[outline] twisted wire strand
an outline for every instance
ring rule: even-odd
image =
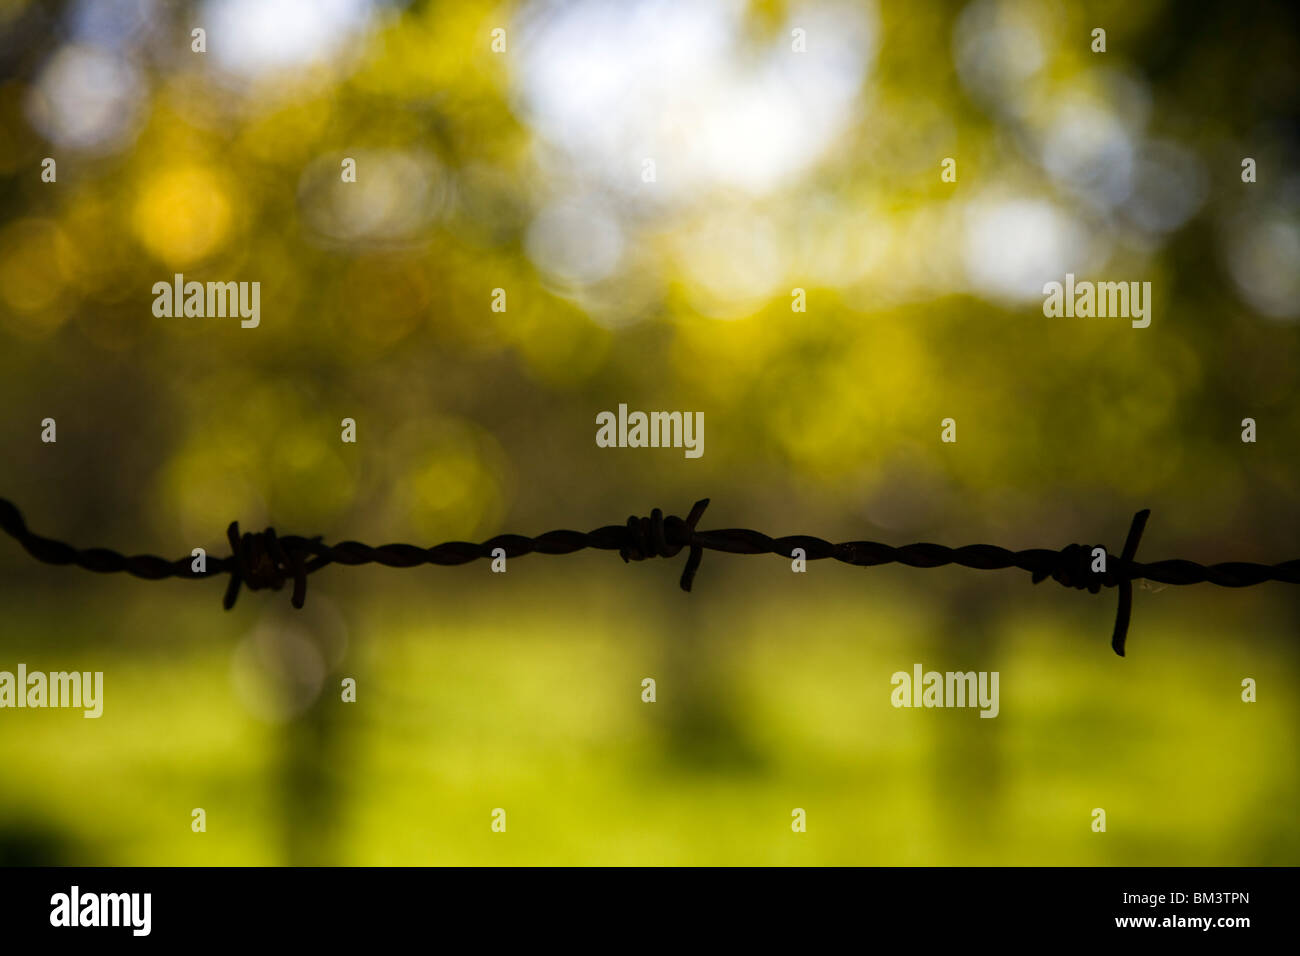
[[[710,499],[697,501],[685,519],[654,509],[648,517],[630,516],[624,525],[607,525],[588,532],[554,530],[532,537],[503,533],[480,543],[453,541],[426,547],[397,543],[374,547],[351,540],[328,546],[319,537],[279,536],[273,528],[241,535],[237,521],[227,527],[231,555],[207,559],[205,571],[194,571],[190,556],[171,561],[154,555],[127,555],[105,548],[81,549],[31,533],[17,507],[0,497],[0,527],[38,561],[104,573],[125,572],[144,579],[230,577],[222,605],[232,609],[241,588],[278,590],[292,581],[292,605],[301,609],[305,600],[307,576],[330,564],[411,567],[427,564],[452,566],[492,557],[498,549],[509,559],[533,553],[560,555],[589,549],[618,551],[625,562],[674,557],[685,549],[689,552],[679,585],[689,593],[705,550],[737,554],[775,554],[792,559],[799,548],[807,560],[829,559],[864,567],[895,563],[923,569],[953,564],[982,571],[1015,568],[1030,572],[1034,584],[1050,578],[1067,587],[1098,593],[1103,587],[1120,589],[1111,647],[1123,657],[1132,604],[1132,581],[1143,579],[1169,585],[1209,583],[1225,587],[1248,587],[1271,581],[1300,584],[1300,559],[1270,565],[1242,562],[1204,564],[1178,559],[1146,563],[1135,561],[1136,551],[1150,513],[1148,508],[1135,513],[1122,553],[1116,558],[1107,550],[1106,571],[1092,571],[1094,545],[1070,544],[1058,550],[1043,549],[1011,550],[994,545],[976,544],[954,548],[927,542],[896,546],[870,541],[831,542],[808,534],[773,537],[751,529],[695,530]]]

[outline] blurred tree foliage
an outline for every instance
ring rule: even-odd
[[[487,534],[513,522],[604,520],[640,500],[671,506],[708,486],[740,514],[826,524],[846,513],[900,533],[1055,528],[1068,536],[1150,502],[1161,534],[1255,540],[1261,557],[1286,549],[1296,516],[1289,468],[1296,423],[1296,314],[1261,316],[1234,286],[1233,240],[1285,268],[1297,234],[1296,39],[1289,6],[984,3],[865,9],[864,74],[849,117],[799,173],[761,190],[718,186],[660,202],[647,184],[620,192],[531,127],[520,75],[557,12],[464,4],[380,4],[317,60],[264,67],[222,60],[221,5],[6,3],[0,107],[4,214],[0,261],[9,490],[44,529],[108,534],[146,518],[153,540],[216,536],[232,515],[313,532],[444,537]],[[1024,242],[1061,243],[1053,229],[1084,235],[1076,272],[1153,281],[1155,320],[1147,331],[1117,321],[1044,319],[1036,295],[1010,294],[991,263],[1030,256]],[[557,194],[599,201],[623,255],[608,276],[574,284],[538,265],[529,233]],[[709,450],[701,462],[593,449],[594,413],[618,403],[705,411]],[[265,322],[254,332],[225,321],[153,318],[151,285],[177,271],[192,278],[260,280]],[[717,56],[768,57],[803,8],[766,3],[736,16],[744,34]],[[760,135],[721,153],[739,165],[771,144]],[[46,414],[61,422],[57,448],[31,440]],[[360,444],[340,446],[336,425],[347,414],[360,421]],[[208,22],[210,53],[189,52],[189,26]],[[1108,52],[1094,55],[1086,42],[1092,23],[1108,25]],[[1239,420],[1259,419],[1261,442],[1242,446]],[[939,420],[958,419],[958,445],[939,444]],[[1257,157],[1261,181],[1243,185],[1238,161]],[[631,99],[622,108],[657,123],[656,104]],[[958,158],[958,183],[939,182],[942,157]],[[507,53],[489,49],[494,25],[510,27]],[[40,181],[40,158],[58,159],[58,184]],[[58,58],[90,51],[101,60],[57,69]],[[340,182],[341,157],[357,159],[359,182]],[[667,151],[658,158],[664,179],[684,178]],[[792,288],[807,289],[808,312],[790,312]],[[492,289],[507,289],[508,311],[490,311]],[[563,221],[586,257],[581,220]],[[1252,237],[1267,226],[1279,249]],[[577,32],[569,48],[600,39]]]

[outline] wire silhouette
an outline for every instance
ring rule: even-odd
[[[1071,544],[1060,549],[1011,550],[983,543],[954,548],[928,542],[896,546],[868,541],[834,543],[809,535],[773,537],[751,529],[696,530],[696,526],[710,499],[697,501],[685,519],[654,509],[648,517],[630,516],[624,525],[607,525],[589,532],[554,530],[532,537],[503,533],[480,543],[453,541],[426,547],[398,543],[374,547],[351,540],[328,546],[319,537],[279,536],[273,528],[241,535],[237,521],[227,527],[230,556],[209,558],[203,571],[194,571],[192,556],[171,561],[154,555],[126,555],[104,548],[81,549],[31,533],[16,506],[0,497],[0,527],[38,561],[55,565],[73,564],[96,573],[125,572],[144,579],[230,577],[222,605],[232,609],[241,588],[278,590],[292,580],[292,604],[299,609],[305,602],[307,576],[330,564],[411,567],[427,564],[451,566],[500,555],[511,558],[533,553],[559,555],[589,549],[618,551],[625,562],[674,557],[685,549],[689,553],[680,581],[681,590],[690,592],[705,550],[739,554],[776,554],[792,559],[800,548],[806,560],[832,559],[859,567],[898,563],[920,569],[954,564],[983,571],[1015,567],[1030,572],[1034,584],[1050,578],[1067,587],[1098,593],[1103,587],[1120,589],[1111,647],[1123,657],[1132,608],[1132,581],[1147,580],[1175,586],[1208,582],[1225,587],[1247,587],[1270,581],[1300,583],[1300,559],[1273,565],[1239,562],[1206,565],[1179,559],[1147,563],[1136,562],[1136,551],[1150,513],[1149,508],[1136,512],[1119,558],[1106,551],[1105,571],[1094,571],[1094,546]]]

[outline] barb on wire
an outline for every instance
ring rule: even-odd
[[[1270,581],[1300,583],[1300,559],[1273,565],[1233,562],[1203,565],[1187,560],[1136,562],[1136,551],[1150,512],[1146,509],[1136,512],[1118,560],[1106,552],[1105,571],[1094,571],[1093,547],[1074,543],[1058,550],[1034,549],[1015,551],[983,543],[954,548],[927,542],[896,546],[867,541],[833,543],[814,536],[796,535],[775,538],[750,529],[700,531],[695,528],[710,500],[697,501],[685,519],[654,509],[648,517],[630,516],[624,525],[608,525],[589,532],[555,530],[531,537],[503,533],[481,543],[452,541],[426,548],[407,544],[390,544],[374,547],[353,541],[325,545],[319,537],[279,536],[272,527],[257,533],[240,533],[237,521],[227,528],[231,556],[209,559],[204,571],[194,571],[189,556],[172,561],[152,555],[127,556],[105,548],[81,549],[31,533],[15,505],[0,497],[0,527],[37,560],[54,565],[72,564],[95,572],[125,572],[144,579],[201,578],[230,574],[222,606],[232,608],[241,588],[279,590],[291,580],[293,607],[303,607],[307,576],[330,564],[411,567],[425,564],[457,565],[492,556],[499,548],[509,559],[531,553],[568,554],[589,548],[618,551],[625,562],[674,557],[686,548],[689,553],[680,581],[681,589],[690,592],[705,549],[736,554],[776,554],[792,559],[797,548],[807,560],[830,559],[861,567],[897,563],[921,569],[954,564],[983,571],[1016,567],[1031,573],[1034,584],[1050,578],[1063,585],[1097,594],[1103,587],[1120,589],[1111,647],[1123,657],[1132,606],[1133,581],[1144,580],[1169,585],[1187,585],[1206,582],[1226,587],[1247,587]]]

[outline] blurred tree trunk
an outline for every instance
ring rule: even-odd
[[[934,804],[938,809],[936,823],[941,845],[950,848],[952,854],[938,863],[975,864],[986,862],[997,850],[992,845],[1001,827],[996,817],[1003,805],[1002,785],[1004,777],[998,744],[1003,717],[981,719],[978,707],[933,714],[934,760],[930,761]],[[969,571],[961,574],[958,582],[944,589],[944,629],[939,641],[943,659],[922,661],[926,671],[1000,671],[999,634],[1005,617],[1004,590],[989,578],[997,572]],[[1005,706],[1005,689],[999,679],[999,705]]]

